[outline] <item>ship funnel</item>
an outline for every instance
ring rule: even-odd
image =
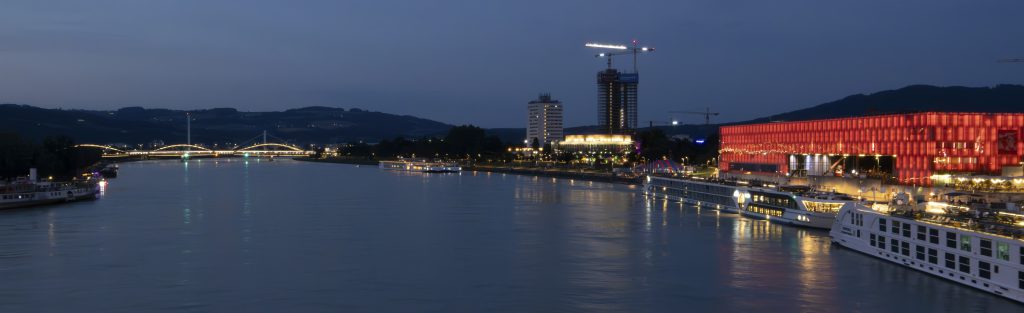
[[[38,178],[37,169],[35,168],[30,168],[29,173],[29,181],[32,182],[36,182]]]

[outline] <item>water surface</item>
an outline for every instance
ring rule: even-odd
[[[826,232],[783,226],[658,200],[649,202],[631,186],[559,179],[485,173],[429,174],[385,171],[372,167],[287,161],[205,160],[186,163],[167,161],[126,163],[98,201],[29,209],[0,211],[0,312],[648,312],[1022,312],[1015,303],[832,245]]]

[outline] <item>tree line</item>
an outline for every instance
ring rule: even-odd
[[[24,139],[15,133],[0,133],[0,178],[7,179],[27,175],[30,168],[37,168],[40,177],[52,176],[56,179],[64,180],[75,177],[82,171],[100,160],[102,152],[97,149],[88,149],[76,148],[74,140],[66,136],[58,136],[46,137],[40,143]]]

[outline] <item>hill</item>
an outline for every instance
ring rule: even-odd
[[[376,142],[382,139],[401,136],[419,137],[445,134],[452,126],[444,123],[415,117],[362,110],[325,107],[308,107],[276,112],[244,112],[229,108],[220,108],[192,111],[192,141],[198,143],[240,143],[259,135],[265,130],[271,135],[295,143],[328,143],[358,141]],[[26,138],[37,139],[54,135],[67,135],[79,142],[143,144],[158,140],[168,143],[178,143],[186,141],[186,111],[132,107],[110,111],[46,109],[24,105],[2,104],[0,108],[0,132],[15,132]]]
[[[793,121],[817,119],[888,114],[935,111],[952,112],[983,112],[988,113],[1001,112],[1005,113],[1024,112],[1024,85],[1000,85],[993,87],[963,87],[959,86],[943,87],[924,85],[912,85],[900,89],[883,91],[867,95],[863,94],[849,96],[842,99],[799,110],[792,111],[747,121],[740,123],[752,123],[772,121]]]

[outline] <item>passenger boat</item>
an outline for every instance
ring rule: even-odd
[[[1004,206],[1005,210],[978,209],[942,202],[931,202],[915,204],[904,193],[888,204],[843,206],[830,232],[832,241],[844,247],[957,283],[975,288],[1019,302],[1024,303],[1024,217],[1015,205]]]
[[[696,178],[686,178],[651,176],[647,176],[643,189],[645,194],[654,197],[659,197],[684,203],[731,213],[739,213],[741,209],[741,204],[738,200],[746,189],[730,182]]]
[[[763,219],[785,223],[797,226],[825,229],[830,229],[841,207],[849,203],[856,203],[855,199],[844,194],[829,192],[819,192],[806,187],[789,187],[783,186],[776,189],[753,187],[748,187],[745,193],[740,197],[740,201],[746,203],[742,207],[741,214],[749,217]]]
[[[34,169],[28,178],[21,178],[12,182],[0,183],[0,209],[9,209],[64,202],[95,199],[99,193],[99,182],[94,179],[66,182],[40,182],[35,180]]]
[[[842,206],[848,203],[853,203],[857,200],[844,194],[819,192],[806,187],[791,186],[771,187],[766,186],[756,187],[734,181],[710,179],[648,176],[645,182],[644,192],[648,195],[678,201],[685,203],[732,213],[739,213],[745,216],[800,226],[824,229],[830,229],[837,213]]]
[[[438,162],[418,161],[406,161],[402,160],[400,161],[380,161],[378,166],[382,169],[399,170],[428,173],[457,173],[461,171],[461,167],[455,164]]]

